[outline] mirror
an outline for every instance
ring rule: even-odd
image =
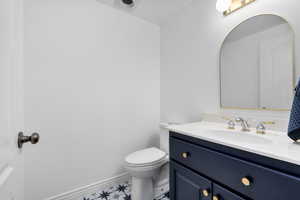
[[[287,21],[280,17],[275,15],[260,15],[251,18],[245,21],[232,30],[225,39],[222,45],[220,56],[220,86],[221,108],[242,109],[273,110],[290,110],[293,98],[295,82],[294,63],[294,33]]]

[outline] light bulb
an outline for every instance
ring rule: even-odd
[[[232,2],[231,0],[217,0],[216,5],[216,7],[217,11],[222,12],[223,12],[229,9]]]

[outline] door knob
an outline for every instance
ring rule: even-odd
[[[18,139],[18,148],[20,149],[22,148],[24,143],[30,142],[32,144],[37,144],[39,142],[40,138],[39,134],[38,133],[34,133],[30,136],[25,136],[23,132],[19,132]]]

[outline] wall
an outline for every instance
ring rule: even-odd
[[[95,1],[77,0],[25,0],[25,9],[25,125],[27,134],[37,130],[41,135],[41,142],[37,145],[28,145],[24,148],[25,160],[25,190],[26,200],[39,200],[125,172],[122,166],[124,157],[130,152],[153,145],[158,145],[158,132],[160,101],[160,27],[105,6]]]
[[[215,10],[215,0],[204,0],[202,1],[194,1],[180,16],[170,19],[161,29],[161,120],[166,122],[168,121],[177,122],[196,121],[201,118],[201,113],[228,112],[220,110],[219,101],[219,50],[223,41],[226,36],[232,29],[243,21],[253,16],[261,14],[276,14],[286,19],[291,25],[295,32],[295,57],[299,57],[300,49],[299,40],[300,26],[298,10],[299,2],[295,0],[288,0],[284,1],[276,0],[268,1],[258,0],[254,3],[238,11],[227,17],[224,17]],[[288,112],[283,113],[264,112],[263,115],[281,117],[287,120]],[[231,111],[227,111],[236,114],[246,114],[249,112]],[[299,62],[296,58],[296,67]],[[262,114],[256,112],[250,114]]]

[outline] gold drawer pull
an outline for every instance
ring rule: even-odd
[[[242,184],[247,187],[251,185],[251,179],[248,177],[243,177],[241,180]]]
[[[202,193],[204,197],[208,197],[210,192],[209,191],[208,189],[204,189],[202,192]]]
[[[213,200],[220,200],[219,196],[213,196]]]
[[[188,158],[189,154],[188,152],[184,152],[184,154],[183,152],[181,156],[185,159]]]

